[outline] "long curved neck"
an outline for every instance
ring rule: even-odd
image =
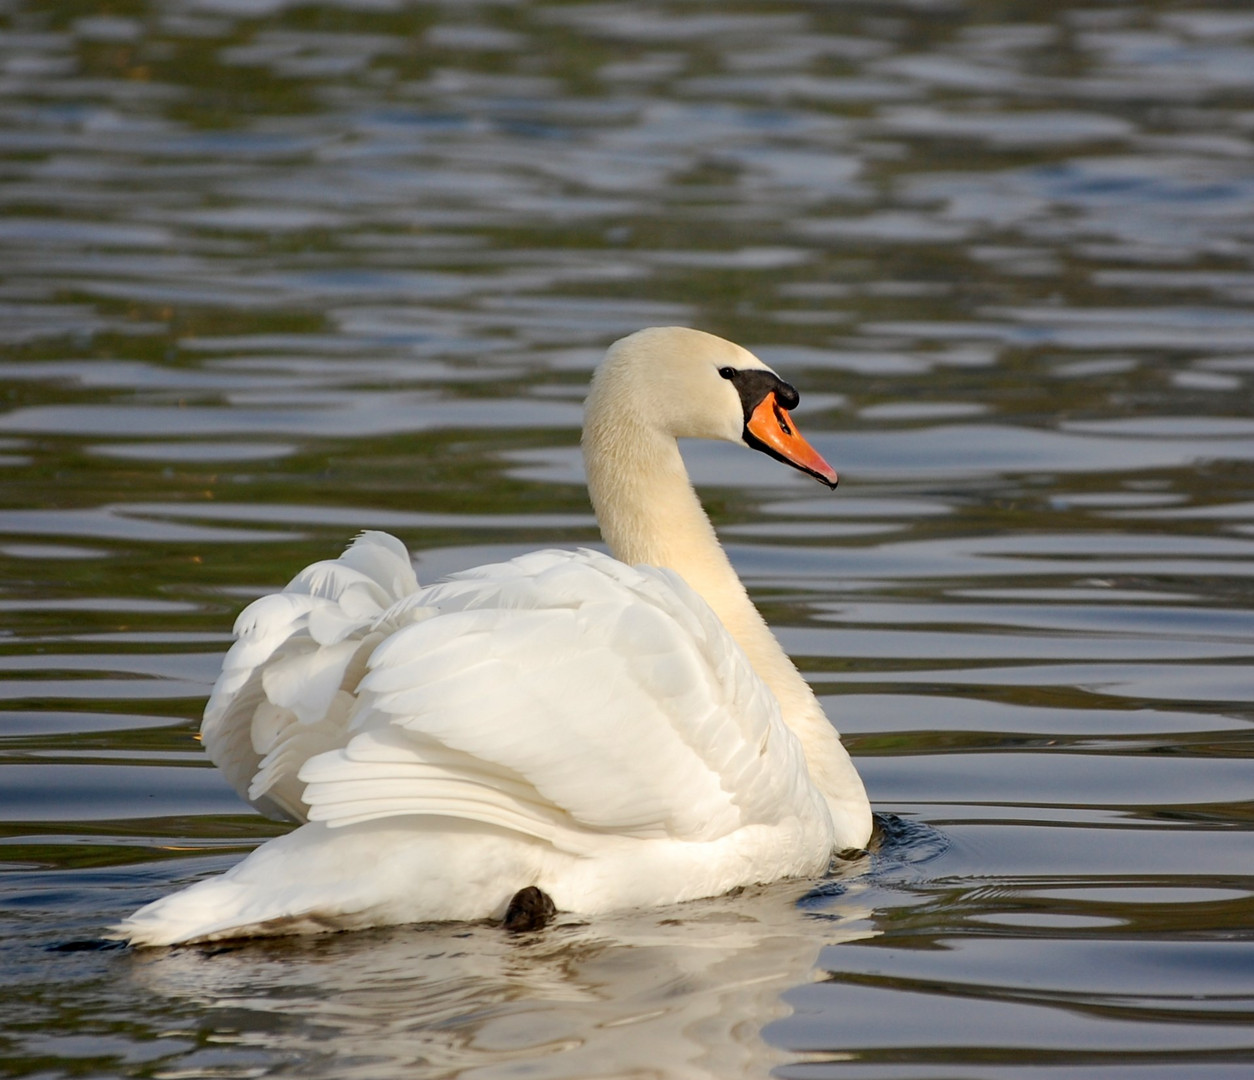
[[[689,480],[676,440],[628,414],[598,406],[595,394],[589,401],[583,443],[589,493],[603,536],[615,557],[631,565],[643,563],[675,570],[708,602],[779,702],[783,718],[801,740],[814,781],[827,797],[835,817],[849,817],[849,807],[865,807],[865,793],[846,752],[811,691],[753,604],[717,538]],[[849,842],[855,847],[866,841],[864,837]]]
[[[589,492],[603,537],[616,558],[629,564],[645,564],[673,569],[706,600],[784,705],[786,675],[781,679],[774,670],[780,662],[793,667],[747,595],[691,485],[675,440],[654,434],[650,438],[639,433],[634,443],[636,452],[631,468],[619,468],[598,453],[595,441],[585,447]]]

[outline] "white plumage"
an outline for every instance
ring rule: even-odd
[[[708,433],[757,440],[751,398],[727,371],[768,371],[751,353],[695,330],[642,331],[615,346],[593,385],[584,437],[591,492],[610,546],[628,563],[591,551],[542,551],[464,572],[420,589],[404,545],[386,533],[364,532],[339,559],[306,567],[282,592],[258,600],[242,613],[201,727],[205,749],[240,794],[264,812],[304,824],[263,845],[231,870],[142,908],[116,930],[136,944],[167,944],[240,935],[346,929],[399,922],[500,917],[518,889],[536,884],[563,910],[587,913],[715,895],[737,885],[823,871],[834,848],[864,845],[871,826],[865,792],[831,725],[747,599],[677,463],[676,435]],[[834,484],[834,475],[793,432],[777,400],[770,398],[781,428],[801,444],[771,451]],[[700,422],[674,412],[649,396],[658,384],[690,398]]]

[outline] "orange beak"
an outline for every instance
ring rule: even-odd
[[[749,444],[835,488],[838,482],[837,473],[799,433],[789,415],[778,403],[775,393],[767,394],[754,410],[746,424],[745,431]]]

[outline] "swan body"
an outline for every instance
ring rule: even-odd
[[[748,599],[691,488],[675,441],[683,435],[748,443],[835,486],[835,473],[794,431],[787,413],[797,394],[749,352],[721,339],[683,328],[654,328],[617,342],[595,375],[585,415],[584,449],[590,496],[613,557],[591,551],[539,551],[420,587],[402,542],[384,533],[364,532],[337,560],[316,563],[242,613],[202,723],[203,746],[237,791],[261,811],[301,823],[294,831],[265,843],[229,871],[151,903],[114,930],[139,945],[159,945],[251,935],[339,930],[409,922],[500,918],[517,890],[537,885],[560,910],[589,914],[716,895],[739,885],[823,872],[834,850],[864,846],[872,829],[869,806],[858,774],[814,696]]]

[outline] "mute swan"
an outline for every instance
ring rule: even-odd
[[[404,545],[386,533],[364,532],[339,559],[308,566],[282,592],[259,599],[242,613],[201,727],[205,750],[239,792],[261,811],[300,822],[298,829],[263,844],[232,869],[147,905],[112,931],[140,946],[256,935],[329,931],[408,922],[507,918],[507,925],[539,925],[553,909],[588,914],[717,895],[739,885],[824,872],[833,850],[863,847],[871,834],[871,814],[862,782],[816,699],[749,600],[691,487],[675,439],[688,435],[746,444],[835,486],[837,474],[797,432],[788,414],[798,393],[747,350],[712,335],[684,328],[651,328],[613,344],[594,377],[586,406],[583,447],[590,497],[613,558],[591,551],[540,551],[419,587]]]

